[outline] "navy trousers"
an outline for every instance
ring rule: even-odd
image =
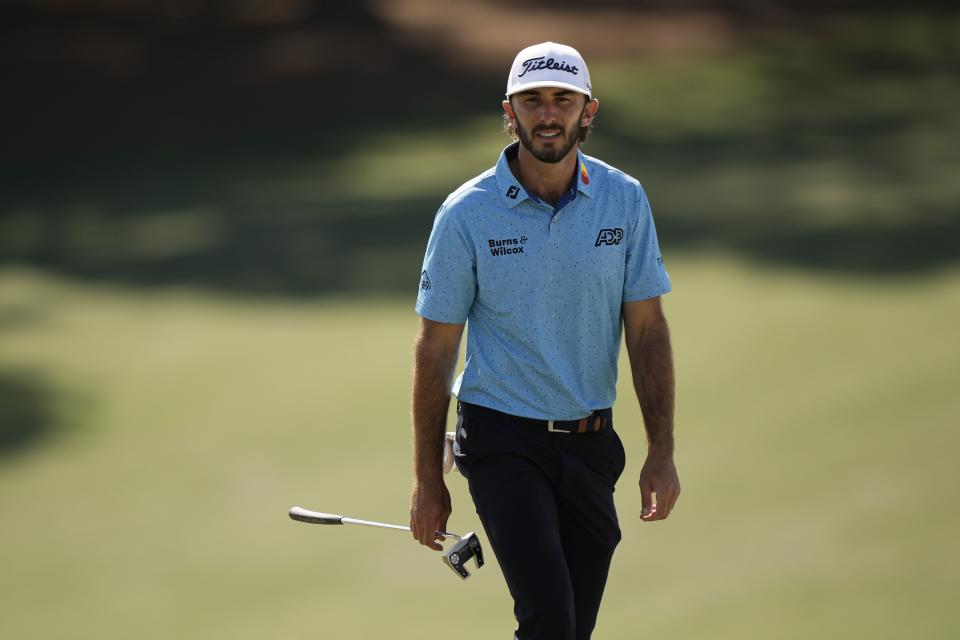
[[[626,453],[611,423],[598,432],[574,433],[552,433],[528,420],[462,401],[459,405],[455,446],[456,466],[467,479],[476,509],[514,600],[518,640],[588,640],[594,628],[613,553],[621,537],[613,496],[614,486],[624,467]]]

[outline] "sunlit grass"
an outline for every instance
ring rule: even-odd
[[[304,622],[319,620],[332,635],[413,638],[441,635],[470,615],[458,636],[479,639],[509,633],[509,602],[494,563],[463,585],[432,555],[390,531],[311,528],[286,521],[285,509],[293,504],[404,523],[409,476],[407,395],[410,342],[416,323],[409,299],[261,303],[172,289],[153,292],[86,286],[9,269],[0,280],[5,324],[1,354],[4,368],[39,371],[60,400],[62,428],[0,465],[0,506],[5,514],[0,559],[5,569],[2,627],[10,637],[102,637],[309,636]],[[643,456],[642,433],[627,374],[621,380],[617,422],[631,457],[617,495],[624,532],[598,634],[611,638],[634,638],[638,628],[684,638],[747,636],[900,637],[908,629],[944,639],[958,628],[949,603],[960,569],[949,548],[960,526],[951,504],[959,486],[949,458],[957,443],[953,423],[960,411],[954,386],[960,367],[952,320],[960,314],[960,274],[876,285],[783,272],[760,273],[721,255],[670,260],[676,292],[666,298],[678,362],[678,455],[685,493],[671,522],[641,525],[635,481]],[[480,528],[460,477],[452,477],[455,531]],[[896,611],[922,612],[921,622],[904,623]],[[923,514],[922,522],[903,515],[904,508]]]

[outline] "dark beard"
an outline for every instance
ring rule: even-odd
[[[517,119],[516,122],[516,130],[521,143],[537,160],[547,163],[557,163],[564,159],[579,139],[579,129],[575,127],[568,134],[560,127],[560,135],[555,139],[559,142],[564,139],[566,144],[560,147],[547,147],[539,151],[534,148],[533,141],[533,135],[540,130],[545,129],[556,128],[556,125],[550,126],[538,125],[530,132],[526,131]]]

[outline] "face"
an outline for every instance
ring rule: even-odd
[[[546,163],[557,163],[564,159],[577,145],[581,127],[588,125],[596,111],[597,101],[588,99],[583,94],[559,88],[547,87],[522,92],[514,95],[511,100],[504,102],[504,110],[513,122],[522,146],[537,159]]]

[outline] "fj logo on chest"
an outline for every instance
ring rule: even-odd
[[[524,254],[524,246],[528,239],[525,235],[517,238],[488,239],[488,245],[492,256],[505,256],[519,254]]]

